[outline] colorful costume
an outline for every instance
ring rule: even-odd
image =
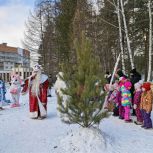
[[[126,80],[127,79],[123,76],[119,78],[120,83],[119,81],[120,91],[120,93],[119,94],[120,98],[118,102],[119,112],[119,119],[124,119],[124,115],[125,111],[123,106],[122,105],[121,101],[122,97],[121,92],[122,94],[122,90],[124,86],[124,84]]]
[[[131,121],[130,116],[130,109],[132,101],[130,90],[131,86],[132,86],[131,82],[127,81],[123,84],[125,85],[122,85],[121,90],[121,97],[122,95],[121,103],[124,108],[124,112],[125,110],[124,115],[124,120],[128,122]]]
[[[13,103],[11,106],[12,108],[15,107],[19,107],[19,101],[21,89],[21,80],[19,75],[15,74],[14,74],[12,75],[11,76],[11,81],[10,92],[12,97]]]

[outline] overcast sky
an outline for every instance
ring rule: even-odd
[[[33,10],[34,6],[34,4],[35,0],[0,0],[0,43],[4,43],[4,42],[8,43],[9,46],[20,47],[22,48],[23,47],[21,41],[23,39],[24,31],[24,25],[27,18],[30,10]]]

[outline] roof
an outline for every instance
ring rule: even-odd
[[[15,47],[7,46],[7,43],[2,43],[4,44],[0,44],[0,52],[14,53],[18,54],[18,47]],[[30,57],[30,52],[28,50],[24,49],[23,50],[23,55],[27,57]]]
[[[4,44],[0,44],[0,52],[6,52],[17,53],[18,52],[16,47],[12,47],[8,46],[7,45],[5,42]]]

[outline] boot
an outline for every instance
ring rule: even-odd
[[[144,122],[135,121],[133,122],[137,125],[142,125],[143,123]]]
[[[126,123],[131,123],[132,121],[130,118],[129,120],[125,120]]]
[[[0,110],[4,110],[4,108],[2,107],[0,107]]]

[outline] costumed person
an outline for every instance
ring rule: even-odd
[[[124,114],[125,110],[124,112],[124,107],[123,107],[121,102],[122,96],[121,97],[122,89],[123,87],[124,89],[124,83],[128,80],[124,77],[120,77],[119,79],[120,93],[120,98],[118,102],[119,114],[119,119],[124,119]]]
[[[134,87],[135,87],[134,98],[133,102],[134,102],[133,108],[135,109],[137,119],[134,123],[138,125],[142,125],[143,121],[142,115],[140,109],[140,105],[141,99],[142,89],[141,89],[143,82],[141,79],[140,81],[135,84]]]
[[[47,93],[49,84],[48,77],[47,75],[43,74],[42,74],[41,70],[41,66],[37,64],[33,67],[33,71],[31,76],[26,80],[25,81],[24,86],[23,84],[22,94],[25,94],[29,89],[29,104],[30,114],[29,112],[30,118],[35,119],[42,119],[47,117]]]
[[[114,89],[109,99],[110,102],[113,102],[114,106],[113,112],[113,116],[119,116],[119,104],[121,101],[121,96],[120,87],[117,81],[113,84],[113,87]]]
[[[153,97],[151,89],[151,83],[149,82],[145,82],[142,86],[142,91],[141,100],[140,107],[143,119],[143,125],[140,127],[147,129],[153,128],[152,127],[152,122],[151,117],[152,105]]]
[[[122,99],[121,97],[121,103],[124,108],[124,118],[125,122],[129,122],[133,121],[129,118],[131,117],[130,110],[132,102],[131,94],[130,90],[132,85],[130,81],[126,80],[128,81],[125,81],[124,85],[122,85],[121,90],[121,95]]]
[[[135,83],[139,82],[141,79],[141,75],[137,72],[136,68],[135,68],[131,70],[130,73],[130,81],[132,84],[131,91],[132,101],[132,105],[134,105],[134,92],[135,88],[134,87]],[[133,114],[135,117],[136,113],[134,109],[133,110],[132,116]]]
[[[113,91],[113,85],[110,86],[110,84],[105,84],[104,89],[104,90],[106,93],[105,99],[104,102],[103,109],[109,109],[109,104],[110,106],[109,99]]]
[[[61,120],[65,122],[69,122],[69,119],[66,114],[60,112],[61,109],[62,111],[62,107],[61,105],[65,106],[64,107],[66,106],[66,102],[68,98],[68,96],[64,94],[63,95],[62,89],[66,89],[66,85],[64,81],[62,80],[63,74],[63,72],[60,72],[56,75],[57,79],[54,85],[55,90],[58,100],[57,111],[58,109],[57,114],[61,119]]]
[[[20,78],[20,76],[16,74],[12,74],[11,77],[11,81],[10,92],[12,97],[13,103],[11,106],[12,108],[15,107],[19,107],[20,106],[19,101],[21,89],[21,85],[22,81]]]
[[[5,96],[6,92],[5,83],[0,76],[0,110],[1,110],[5,109],[2,107],[4,102],[5,102]]]

